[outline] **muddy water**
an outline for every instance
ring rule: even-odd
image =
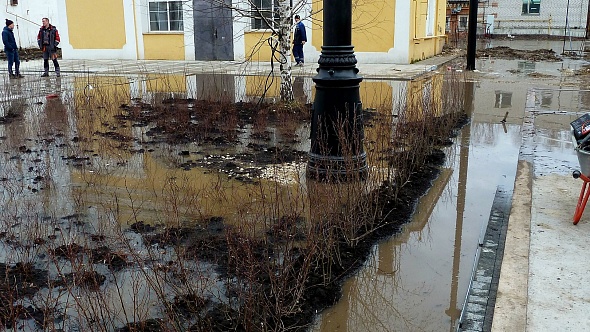
[[[204,157],[198,153],[201,147],[191,144],[173,146],[148,144],[145,127],[105,128],[109,107],[87,109],[85,102],[100,95],[101,84],[66,79],[10,85],[11,93],[3,95],[2,117],[13,108],[25,108],[24,120],[0,126],[0,166],[2,217],[14,234],[27,234],[30,239],[51,236],[64,243],[77,242],[91,230],[108,238],[120,236],[115,225],[147,221],[174,226],[203,215],[213,215],[246,220],[249,214],[263,212],[265,207],[256,205],[268,194],[278,195],[286,207],[305,185],[303,163],[268,170],[270,184],[255,193],[240,182],[228,181],[226,175],[195,168],[184,170],[177,166]],[[530,88],[543,90],[536,101],[550,113],[556,110],[573,112],[587,104],[588,94],[577,90],[576,81],[570,71],[583,65],[581,61],[542,63],[487,58],[478,61],[479,72],[466,77],[466,108],[472,115],[472,122],[462,129],[447,150],[447,161],[430,191],[421,199],[413,220],[405,226],[402,233],[375,246],[370,257],[358,274],[345,283],[341,300],[319,316],[313,331],[431,331],[454,330],[457,326],[472,271],[476,249],[487,222],[494,195],[498,186],[512,190],[521,140],[520,130]],[[142,288],[153,276],[134,270],[117,272],[105,294],[117,299],[116,288],[134,288],[140,290],[135,294],[124,294],[123,303],[131,303],[138,297],[142,298],[138,313],[157,317],[159,308],[151,306],[157,296]],[[157,80],[122,79],[104,78],[110,95],[118,97],[103,103],[125,103],[131,98],[158,99],[157,92],[150,94],[140,88]],[[365,79],[361,88],[364,104],[370,108],[392,101],[406,87],[405,83]],[[553,130],[540,136],[540,147],[563,149],[565,159],[573,156],[567,143],[554,144],[567,138],[566,123],[556,123]],[[222,298],[223,286],[217,284],[209,266],[196,266],[205,288]],[[97,140],[92,134],[117,129],[134,139],[126,143],[132,147],[121,151],[121,141]],[[223,79],[224,87],[231,84],[227,98],[245,98],[249,93],[236,92],[244,78]],[[303,101],[311,100],[312,90],[309,78],[298,83],[298,98]],[[16,262],[31,258],[6,250],[0,250],[1,261]],[[174,253],[164,250],[145,259],[174,260]],[[118,326],[137,318],[121,314],[116,317]],[[138,236],[129,240],[135,241],[140,252],[149,252]],[[60,271],[49,271],[53,276],[73,270],[72,266],[62,266]],[[253,141],[247,127],[240,138],[245,142]],[[52,101],[45,98],[49,93],[60,93],[61,98]],[[280,137],[281,131],[268,127],[273,139]],[[61,294],[42,295],[66,303]],[[296,128],[299,136],[307,137],[307,127]],[[229,158],[229,151],[217,151],[219,158]],[[79,219],[81,227],[72,227],[71,219]],[[123,311],[120,302],[112,304],[115,311]],[[307,149],[304,141],[296,147],[302,150]],[[216,94],[211,91],[199,91],[203,95]],[[548,171],[554,161],[546,161]],[[195,77],[196,90],[201,85]],[[147,144],[148,150],[138,151]],[[376,134],[368,130],[367,137]],[[308,208],[289,206],[294,209]]]
[[[554,63],[537,63],[518,60],[504,60],[489,58],[477,60],[478,71],[467,76],[466,91],[473,89],[472,107],[472,122],[459,133],[454,146],[447,150],[448,162],[430,191],[420,202],[413,221],[405,226],[401,234],[374,247],[370,258],[358,275],[345,282],[343,297],[336,305],[322,313],[313,330],[317,332],[340,331],[456,331],[472,273],[476,251],[486,226],[496,189],[512,190],[518,157],[522,139],[520,130],[530,89],[538,89],[536,100],[528,100],[547,112],[571,112],[570,122],[588,110],[588,91],[580,90],[579,83],[572,73],[587,62],[577,59]],[[571,160],[576,158],[572,148],[568,122],[546,123],[542,126],[549,129],[536,137],[538,150],[551,149],[552,155],[561,150],[561,160],[535,160],[537,172],[570,171]],[[504,45],[521,49],[539,49],[539,43],[507,41],[497,43],[493,40],[491,46]],[[548,41],[542,48],[560,49],[561,43]],[[554,118],[538,115],[537,122],[550,121]]]

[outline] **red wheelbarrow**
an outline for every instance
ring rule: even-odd
[[[584,182],[582,186],[578,201],[574,215],[573,220],[573,224],[576,225],[580,220],[588,200],[590,196],[590,185],[589,187],[590,178],[587,176],[590,176],[590,151],[588,151],[584,148],[582,148],[582,144],[578,144],[574,136],[574,143],[575,149],[578,159],[580,166],[580,170],[574,171],[572,175],[576,179],[580,178]],[[583,139],[587,142],[590,137],[590,133],[587,138]]]
[[[574,215],[573,220],[573,224],[576,225],[580,220],[583,213],[585,207],[590,196],[590,187],[588,187],[588,183],[590,182],[590,178],[577,170],[573,172],[573,177],[577,179],[577,178],[581,178],[584,182],[580,193],[579,198]]]

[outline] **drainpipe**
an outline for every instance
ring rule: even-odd
[[[136,60],[139,60],[139,48],[138,41],[137,26],[137,22],[135,0],[132,0],[132,5],[134,24],[135,45],[136,55]]]
[[[569,12],[570,0],[567,1],[566,15],[564,32],[563,41],[563,47],[562,54],[565,54],[566,40],[568,31],[569,17]]]
[[[586,33],[585,38],[588,39],[590,38],[590,2],[589,0],[588,7],[587,19],[586,26]]]

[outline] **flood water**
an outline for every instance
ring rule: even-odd
[[[266,209],[258,203],[271,191],[286,202],[292,202],[305,185],[304,163],[298,162],[262,169],[269,186],[254,195],[241,181],[227,181],[227,174],[196,167],[184,169],[178,166],[198,160],[202,162],[233,162],[230,156],[255,141],[253,127],[247,127],[240,134],[240,144],[217,151],[215,158],[201,154],[202,146],[192,143],[177,144],[151,143],[147,127],[109,128],[114,109],[134,98],[149,102],[170,96],[171,79],[159,87],[152,86],[162,78],[128,77],[64,77],[41,81],[5,82],[0,117],[6,117],[16,109],[25,109],[23,119],[0,125],[0,211],[9,234],[27,234],[30,239],[53,236],[64,243],[74,243],[92,231],[108,238],[121,236],[115,224],[131,225],[140,221],[181,225],[191,218],[207,215],[221,216],[230,220],[238,215],[246,221],[249,214]],[[404,226],[401,233],[376,245],[361,270],[344,283],[342,299],[319,315],[312,331],[452,331],[456,329],[471,278],[479,242],[482,238],[497,188],[512,190],[522,138],[520,131],[530,89],[542,89],[541,99],[536,102],[550,110],[587,111],[588,92],[579,90],[579,81],[570,73],[587,62],[578,59],[551,63],[486,58],[477,60],[478,71],[464,75],[465,106],[472,119],[445,150],[447,158],[440,175],[418,205],[413,220]],[[140,269],[120,271],[111,282],[119,287],[105,289],[119,325],[157,312],[150,304],[157,295],[140,285],[153,279]],[[188,80],[193,86],[176,93],[179,97],[220,96],[236,101],[256,98],[256,91],[249,91],[245,77],[195,77]],[[364,105],[371,108],[396,98],[412,83],[366,79],[360,87]],[[215,282],[216,275],[206,263],[191,268],[198,270],[207,291],[221,298],[224,286]],[[7,263],[30,260],[42,252],[14,251],[9,241],[3,241],[0,260]],[[139,239],[132,239],[146,258],[167,261],[175,258],[175,253],[165,250],[154,252]],[[311,78],[297,78],[295,91],[300,101],[309,102],[314,98]],[[282,142],[286,133],[269,126],[267,130],[272,144]],[[98,140],[95,133],[107,135],[116,130],[130,139]],[[88,107],[90,99],[102,96],[101,89],[109,94],[102,107]],[[568,129],[567,124],[555,124],[552,129],[558,141]],[[491,46],[507,43],[514,48],[536,47],[534,43],[492,42]],[[308,137],[309,127],[296,124],[292,130],[302,137]],[[41,294],[56,301],[73,301],[66,294]],[[293,142],[294,150],[309,151],[308,140]],[[73,266],[67,264],[49,273],[57,276],[73,270]],[[138,313],[124,312],[125,304],[140,302]],[[125,288],[137,289],[135,293],[125,293],[118,303],[116,291]],[[69,224],[72,218],[79,221],[79,228]],[[553,41],[549,46],[558,49],[562,44]],[[60,96],[55,99],[45,97],[53,92]],[[28,322],[23,324],[33,330],[35,324]],[[541,73],[543,77],[532,77],[530,73]],[[296,210],[308,207],[290,207]]]
[[[588,112],[588,92],[571,73],[589,62],[577,59],[567,59],[562,62],[535,62],[488,58],[477,60],[476,71],[467,77],[466,89],[473,88],[473,111],[470,124],[463,129],[455,141],[455,145],[447,150],[448,160],[444,170],[428,194],[421,199],[413,221],[405,226],[401,234],[376,246],[361,272],[346,282],[344,296],[335,306],[325,311],[317,322],[314,331],[454,331],[458,329],[458,322],[473,272],[478,244],[483,236],[497,188],[512,191],[522,138],[520,131],[530,89],[539,89],[541,98],[532,102],[550,112],[572,112],[571,121],[577,117],[576,112]],[[549,128],[547,133],[540,133],[538,149],[561,150],[563,160],[572,160],[576,158],[571,145],[569,123],[543,124]],[[486,47],[505,46],[526,50],[545,48],[561,53],[563,42],[553,41],[491,40]],[[564,163],[559,160],[539,160],[538,164],[546,172],[551,172]],[[543,79],[531,78],[530,73],[543,73]],[[572,48],[580,47],[578,41]]]

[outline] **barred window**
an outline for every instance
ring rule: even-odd
[[[540,6],[541,0],[523,0],[522,10],[522,14],[524,15],[533,14],[540,14]]]
[[[252,0],[251,15],[251,29],[266,29],[275,28],[279,21],[279,16],[277,12],[278,4],[278,0]]]
[[[183,18],[182,1],[154,1],[149,3],[149,11],[150,31],[183,31]]]

